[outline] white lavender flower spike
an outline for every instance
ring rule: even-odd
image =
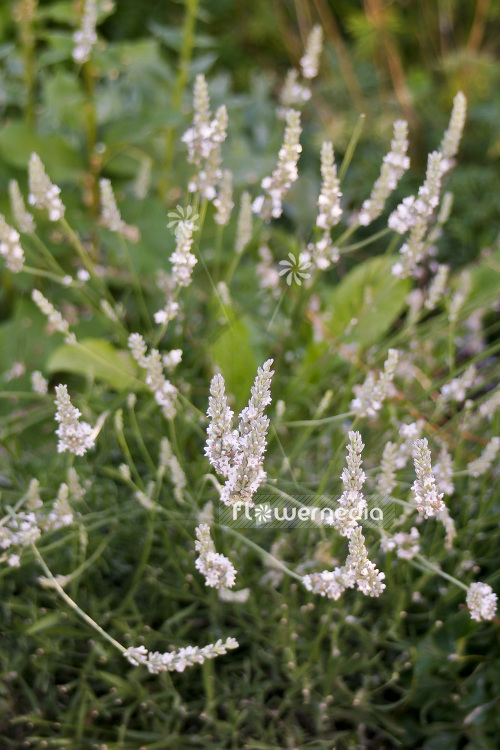
[[[207,587],[230,589],[234,586],[236,575],[236,571],[232,563],[223,555],[216,552],[215,547],[210,535],[210,528],[207,524],[202,524],[196,528],[196,537],[195,548],[199,554],[195,564],[197,569],[205,576]]]
[[[500,437],[495,436],[490,441],[485,448],[480,457],[468,464],[468,471],[471,476],[476,477],[484,475],[489,469],[493,463],[500,449]]]
[[[300,61],[303,76],[307,79],[311,79],[317,77],[319,66],[319,59],[321,54],[323,41],[323,32],[321,26],[315,25],[312,29],[308,37],[304,54]]]
[[[286,124],[283,144],[279,152],[277,166],[272,175],[263,179],[261,185],[267,194],[259,196],[253,203],[253,211],[267,221],[271,218],[279,218],[282,213],[282,200],[292,185],[298,178],[297,164],[302,148],[299,141],[301,132],[300,117],[300,112],[290,108],[286,115]]]
[[[97,22],[97,0],[84,0],[80,29],[74,33],[73,38],[75,45],[72,55],[76,62],[81,64],[89,60],[92,48],[97,42],[96,26]]]
[[[76,338],[74,333],[70,332],[69,328],[69,324],[63,317],[60,312],[56,310],[50,301],[46,299],[42,293],[35,288],[32,292],[32,299],[41,311],[44,314],[48,317],[49,323],[55,330],[65,335],[65,343],[76,344]]]
[[[32,387],[34,392],[40,395],[45,395],[48,390],[48,381],[45,379],[40,371],[34,371],[31,375],[31,381]]]
[[[270,389],[273,372],[271,368],[272,360],[267,360],[258,371],[251,393],[248,405],[240,414],[238,430],[232,428],[233,411],[227,406],[224,381],[221,375],[214,376],[211,383],[208,415],[211,420],[207,431],[208,437],[205,452],[216,471],[227,479],[220,496],[223,504],[239,506],[244,503],[252,504],[252,498],[259,486],[266,479],[266,474],[262,467],[266,448],[266,438],[269,419],[264,413],[265,408],[271,401]]]
[[[101,220],[103,225],[113,232],[121,232],[123,228],[124,223],[122,220],[116,201],[111,183],[109,179],[102,178],[99,182],[101,198]]]
[[[299,72],[295,69],[290,69],[287,74],[279,98],[283,109],[278,111],[279,115],[286,116],[286,111],[291,107],[298,107],[311,98],[311,93],[310,89],[299,82]]]
[[[123,656],[134,666],[144,665],[152,675],[167,671],[173,671],[182,672],[188,667],[203,663],[207,660],[226,654],[228,650],[237,649],[239,645],[235,638],[230,637],[224,642],[219,639],[216,643],[208,645],[202,648],[190,646],[164,653],[148,651],[145,646],[131,647],[124,651]]]
[[[318,242],[311,246],[311,258],[317,268],[324,270],[339,259],[338,249],[333,246],[331,238],[331,229],[338,224],[342,215],[342,210],[340,205],[341,191],[334,158],[333,146],[331,142],[324,142],[321,151],[321,167],[322,183],[321,190],[318,200],[319,213],[316,220],[316,226],[323,230],[322,238]]]
[[[15,223],[19,231],[26,234],[32,234],[36,228],[33,217],[27,210],[17,181],[12,179],[9,183],[9,191],[12,213],[13,214]]]
[[[252,238],[252,206],[250,194],[246,191],[241,194],[240,209],[238,219],[236,237],[235,250],[237,254],[241,254]]]
[[[66,385],[61,384],[55,388],[56,396],[55,402],[57,409],[55,420],[59,422],[59,428],[55,431],[59,439],[58,446],[58,452],[64,452],[68,451],[78,456],[83,456],[89,449],[93,448],[95,443],[92,434],[92,428],[88,423],[80,421],[81,412],[75,407],[71,403],[70,397],[68,393]]]
[[[443,156],[443,170],[448,171],[453,165],[453,159],[457,154],[465,123],[467,107],[467,102],[463,92],[458,92],[454,99],[453,107],[448,128],[444,135],[439,149]]]
[[[399,120],[394,123],[394,135],[391,144],[391,150],[384,158],[380,175],[374,185],[369,199],[364,201],[358,219],[359,223],[363,226],[367,226],[375,220],[382,213],[388,198],[395,189],[404,172],[410,167],[410,161],[407,155],[408,145],[408,123],[403,120]]]
[[[214,200],[214,206],[216,209],[216,213],[214,219],[219,225],[224,226],[228,224],[234,204],[232,197],[232,174],[230,170],[223,170],[219,191],[217,196]]]
[[[221,144],[226,138],[226,134],[228,121],[226,108],[222,106],[218,108],[213,119],[210,110],[210,103],[207,84],[203,75],[198,74],[195,81],[193,106],[194,110],[193,126],[187,130],[181,140],[188,145],[188,162],[195,166],[196,172],[189,182],[188,188],[190,192],[199,192],[206,198],[211,201],[215,198],[217,193],[216,189],[222,177],[221,164]]]
[[[363,384],[354,386],[353,390],[355,397],[351,402],[351,408],[359,417],[363,417],[367,416],[373,418],[381,408],[384,401],[391,394],[392,388],[392,384],[399,358],[398,350],[393,349],[389,349],[383,372],[377,376],[373,372],[369,372]]]
[[[170,381],[166,379],[163,370],[162,356],[158,350],[153,347],[147,355],[147,347],[141,335],[137,333],[132,333],[129,337],[128,343],[131,353],[141,368],[146,369],[146,377],[145,382],[151,392],[152,392],[164,415],[168,419],[173,419],[176,413],[176,404],[178,393],[177,389]]]
[[[484,583],[477,582],[470,584],[467,594],[466,602],[469,609],[471,618],[476,621],[490,621],[496,616],[497,596],[489,585]]]
[[[180,287],[186,287],[190,285],[192,280],[192,271],[197,262],[196,257],[190,252],[193,244],[193,229],[192,222],[186,221],[181,221],[178,225],[176,233],[176,249],[169,259],[173,265],[172,272],[172,278],[176,285]]]
[[[444,493],[439,491],[436,482],[432,469],[431,456],[427,439],[423,438],[415,441],[413,445],[413,459],[417,478],[412,486],[412,490],[419,514],[424,518],[428,518],[434,515],[445,507],[442,499]]]
[[[47,209],[50,221],[57,221],[63,218],[65,212],[65,208],[59,196],[60,192],[60,188],[52,184],[38,155],[34,151],[31,155],[29,163],[29,203],[40,209]]]
[[[21,272],[24,264],[24,252],[20,242],[20,235],[15,229],[7,224],[3,216],[0,213],[0,254],[5,258],[8,269],[15,273]]]
[[[417,199],[413,196],[404,199],[394,212],[390,215],[388,224],[390,228],[399,233],[403,234],[410,230],[410,234],[407,240],[400,249],[400,258],[393,268],[393,274],[398,277],[403,278],[414,274],[418,265],[425,256],[428,249],[425,240],[431,217],[439,202],[443,172],[443,156],[438,150],[429,154],[425,181],[419,189]]]
[[[427,298],[424,304],[428,310],[434,310],[444,295],[450,267],[444,264],[439,264],[436,273],[429,286]]]
[[[365,473],[362,469],[362,451],[364,447],[360,433],[352,431],[349,434],[349,440],[347,460],[347,466],[343,470],[341,476],[344,490],[339,500],[339,505],[343,512],[336,515],[333,524],[342,536],[350,537],[353,531],[359,525],[356,519],[361,516],[366,507],[366,501],[362,492],[362,488],[366,478]]]

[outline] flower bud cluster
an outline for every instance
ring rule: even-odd
[[[93,448],[95,444],[91,426],[86,422],[80,422],[81,412],[75,407],[71,403],[66,384],[61,384],[55,387],[56,395],[55,402],[57,409],[55,419],[59,424],[59,428],[55,431],[59,439],[58,446],[58,452],[64,452],[69,451],[75,455],[82,456],[89,450]]]
[[[383,372],[378,376],[371,372],[369,372],[363,384],[354,386],[353,390],[355,397],[351,402],[351,408],[357,416],[362,417],[367,416],[373,418],[381,408],[384,401],[391,393],[393,381],[399,357],[398,351],[394,349],[389,349]]]
[[[233,565],[228,558],[221,554],[216,552],[215,547],[210,535],[210,528],[207,524],[202,524],[196,528],[196,537],[195,548],[199,554],[195,564],[197,569],[205,576],[207,586],[219,589],[223,588],[228,589],[233,588],[235,581],[236,571]]]

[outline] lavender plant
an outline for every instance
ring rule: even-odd
[[[184,747],[191,715],[182,705],[190,691],[198,696],[196,721],[226,722],[234,728],[233,745],[251,736],[229,694],[236,675],[251,682],[272,649],[283,676],[308,706],[312,690],[318,694],[315,736],[343,741],[336,720],[347,722],[350,743],[367,723],[370,732],[391,734],[373,708],[387,699],[371,665],[379,657],[391,685],[409,702],[426,654],[444,628],[456,651],[436,656],[437,668],[471,658],[466,643],[494,637],[499,572],[481,540],[494,533],[498,510],[498,326],[487,322],[498,306],[491,277],[498,276],[499,248],[488,248],[460,274],[439,260],[439,245],[452,204],[444,188],[457,158],[466,114],[465,95],[456,93],[450,121],[439,148],[429,154],[426,174],[417,193],[403,198],[412,135],[405,120],[395,120],[391,147],[369,196],[354,196],[349,169],[358,138],[356,131],[347,147],[317,125],[314,80],[320,69],[323,31],[313,26],[298,65],[280,86],[278,111],[268,108],[283,142],[245,170],[236,166],[241,147],[231,128],[241,115],[234,97],[219,103],[220,91],[201,71],[187,80],[191,50],[187,41],[173,95],[183,118],[124,140],[106,130],[107,87],[127,106],[126,49],[101,50],[97,31],[103,4],[86,0],[67,56],[82,74],[87,112],[84,179],[54,183],[53,169],[34,151],[9,186],[10,207],[0,219],[0,248],[7,278],[23,300],[17,331],[33,330],[20,360],[6,362],[3,379],[1,563],[16,628],[25,615],[12,581],[36,601],[38,621],[23,621],[36,672],[51,633],[72,618],[63,638],[76,644],[67,665],[56,669],[68,692],[80,681],[75,740],[106,734],[90,705],[99,704],[97,684],[118,686],[130,703],[116,740],[160,747],[162,730],[128,729],[130,715],[151,712],[165,722],[164,698],[177,716],[171,746]],[[280,499],[300,519],[328,499],[330,512],[307,526],[268,525],[268,498]],[[308,204],[301,187],[302,153],[324,143],[303,170],[314,168],[315,194]],[[53,743],[43,715],[29,718],[40,748]],[[368,523],[365,516],[375,502],[389,514],[385,523]],[[286,737],[289,748],[309,741],[306,730]],[[306,231],[293,226],[298,209],[308,211]],[[197,11],[187,3],[186,40]],[[224,709],[214,687],[217,681],[228,701]],[[118,81],[112,78],[116,58],[121,60]],[[276,742],[285,743],[286,728],[279,728]],[[250,529],[231,522],[251,518]],[[95,668],[90,688],[85,674]]]

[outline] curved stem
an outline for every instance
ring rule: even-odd
[[[258,545],[235,530],[230,527],[218,525],[226,532],[228,532],[239,539],[239,540],[256,551],[267,560],[271,562],[271,566],[280,569],[292,577],[302,582],[302,577],[290,569],[283,563]]]
[[[45,574],[59,595],[75,613],[123,654],[126,650],[122,645],[111,636],[72,600],[60,585],[46,564],[35,544],[31,544],[33,551]]]

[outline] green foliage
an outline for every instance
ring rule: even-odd
[[[90,62],[78,67],[72,58],[77,3],[45,1],[28,19],[30,2],[0,6],[0,211],[13,223],[6,184],[17,178],[25,197],[29,154],[36,150],[61,193],[77,243],[63,225],[34,210],[38,237],[21,236],[29,272],[13,275],[1,266],[0,515],[8,519],[36,476],[45,508],[50,506],[70,468],[76,468],[86,495],[73,503],[74,524],[42,535],[37,547],[55,575],[68,576],[64,591],[119,643],[162,651],[234,636],[241,646],[232,653],[181,673],[153,675],[128,663],[40,578],[42,571],[28,546],[19,569],[0,562],[0,748],[62,748],[66,750],[325,749],[498,750],[500,684],[498,622],[475,623],[465,609],[465,593],[438,572],[463,582],[486,581],[498,592],[500,582],[498,469],[476,480],[464,469],[499,429],[499,415],[470,428],[462,404],[438,405],[440,387],[475,363],[480,376],[469,394],[476,412],[498,383],[499,328],[495,304],[500,277],[500,251],[497,246],[500,145],[498,139],[499,69],[494,63],[500,13],[491,2],[480,43],[470,44],[476,5],[468,2],[275,4],[267,2],[118,2],[115,14],[101,1],[99,37]],[[269,552],[300,576],[343,564],[347,542],[331,529],[243,529],[241,536],[214,522],[215,547],[238,568],[237,588],[251,588],[246,603],[223,602],[195,569],[194,529],[206,504],[219,502],[205,450],[208,384],[216,368],[223,372],[232,409],[245,406],[258,364],[274,357],[273,401],[265,464],[269,490],[294,495],[339,493],[348,428],[362,431],[368,491],[374,492],[385,442],[398,439],[400,425],[422,419],[435,456],[444,440],[453,455],[455,492],[447,501],[458,530],[453,550],[444,550],[442,526],[432,518],[419,526],[421,545],[434,571],[378,550],[378,531],[367,529],[368,550],[386,574],[387,589],[379,600],[349,590],[337,601],[312,595],[271,563]],[[327,34],[320,76],[304,109],[300,178],[287,195],[283,218],[264,226],[255,219],[253,236],[241,258],[235,259],[236,208],[227,228],[214,224],[212,206],[185,191],[192,172],[180,137],[192,121],[191,94],[196,73],[207,73],[213,110],[226,103],[230,115],[222,164],[233,171],[236,207],[243,188],[257,194],[261,178],[274,170],[284,126],[276,117],[276,96],[288,66],[300,62],[303,31],[319,12]],[[360,206],[377,177],[395,117],[410,116],[412,169],[372,230],[361,229],[357,248],[343,245],[340,263],[305,285],[263,285],[259,246],[269,246],[275,280],[278,261],[314,242],[320,142],[331,138],[339,166],[361,112],[366,114],[364,131],[341,187],[346,215]],[[434,312],[412,310],[407,297],[426,294],[433,272],[433,257],[415,283],[393,277],[394,245],[384,232],[388,211],[422,183],[427,153],[438,145],[457,88],[467,92],[471,111],[457,166],[446,185],[455,195],[451,218],[436,245],[437,260],[470,270],[471,289],[455,326],[449,325],[448,306],[461,281],[457,274]],[[182,314],[162,331],[152,317],[165,303],[165,278],[176,243],[166,215],[178,206],[192,205],[200,215],[193,283],[178,296]],[[182,347],[183,361],[169,378],[179,389],[177,416],[166,421],[127,345],[128,333],[138,331],[163,353]],[[74,403],[97,432],[96,449],[80,457],[57,453],[54,386],[66,382]],[[352,387],[383,367],[389,346],[401,349],[404,366],[396,379],[396,391],[373,420],[352,418]],[[98,180],[111,178],[123,220],[137,230],[133,243],[100,225]],[[69,322],[80,346],[64,344],[29,298],[32,287],[40,289]],[[171,473],[158,471],[161,439],[167,436],[187,479],[180,503]],[[395,496],[409,500],[415,474],[410,464],[399,471]],[[144,163],[152,166],[145,198],[137,198],[137,178]],[[48,395],[34,393],[29,377],[37,369],[48,379]],[[401,63],[407,100],[393,77],[395,59]],[[85,261],[97,272],[86,282],[76,275]],[[114,316],[106,315],[101,301],[112,299]],[[317,412],[327,391],[332,397],[324,412]],[[27,369],[18,379],[11,374],[19,362]]]

